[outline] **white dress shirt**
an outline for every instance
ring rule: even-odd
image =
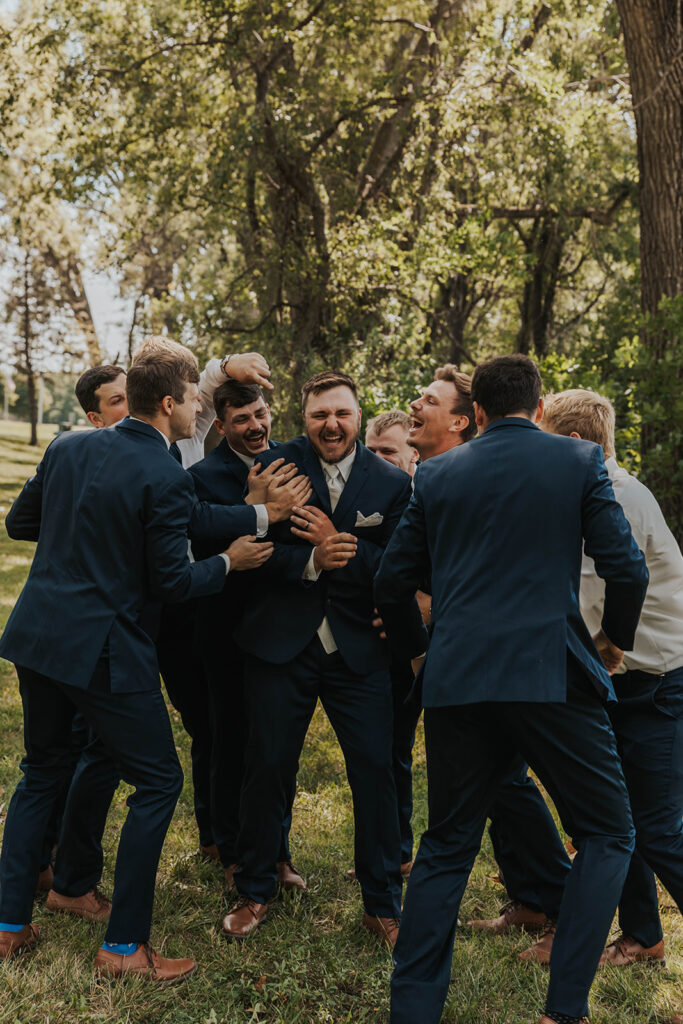
[[[195,433],[193,437],[183,439],[177,442],[182,458],[183,468],[187,469],[194,464],[204,458],[204,442],[215,419],[215,412],[213,404],[213,396],[216,389],[228,379],[221,369],[221,361],[217,358],[212,358],[201,373],[199,383],[199,391],[202,404],[201,411],[197,416]]]
[[[683,666],[683,556],[652,493],[635,477],[619,466],[615,458],[607,458],[606,466],[617,500],[622,506],[635,540],[645,557],[650,576],[649,583],[632,651],[625,653],[623,664],[619,671],[634,670],[660,675]],[[600,630],[604,600],[605,584],[595,571],[593,560],[584,554],[582,566],[580,597],[581,613],[592,636]]]
[[[328,487],[332,511],[334,512],[351,472],[356,454],[355,445],[352,452],[338,463],[331,464],[319,459]],[[326,615],[317,630],[317,634],[326,653],[331,654],[338,650]],[[302,578],[308,581],[315,581],[319,578],[320,570],[315,569],[314,558],[315,549],[313,549],[303,573]]]

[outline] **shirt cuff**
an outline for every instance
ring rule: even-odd
[[[302,574],[302,579],[309,581],[317,581],[320,575],[320,570],[315,569],[314,558],[315,548],[313,548],[307,563]]]
[[[261,538],[267,535],[269,525],[268,513],[265,504],[253,505],[256,513],[256,534],[257,538]]]
[[[226,567],[226,576],[230,572],[231,566],[230,559],[228,555],[224,553],[220,553],[219,556],[224,560]]]

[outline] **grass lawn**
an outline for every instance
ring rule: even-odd
[[[189,744],[176,713],[170,710],[186,782],[163,852],[159,870],[152,941],[164,954],[193,956],[201,968],[184,986],[164,989],[137,981],[92,983],[91,964],[105,927],[46,914],[43,899],[37,899],[33,916],[45,936],[35,954],[0,965],[0,1023],[5,1024],[63,1024],[69,1022],[120,1024],[288,1024],[386,1022],[391,958],[359,925],[362,909],[358,887],[344,878],[352,862],[352,809],[339,748],[323,713],[318,709],[303,752],[292,831],[293,857],[310,884],[307,897],[278,900],[267,923],[246,945],[225,944],[219,929],[226,908],[219,871],[198,861],[190,779]],[[548,976],[543,968],[521,964],[515,955],[530,943],[524,935],[489,940],[460,930],[455,945],[451,991],[444,1020],[450,1024],[538,1024]],[[592,991],[593,1024],[643,1024],[663,1021],[674,1009],[683,1010],[683,923],[667,893],[660,894],[668,950],[668,967],[601,971]],[[18,767],[22,749],[22,714],[13,666],[0,661],[0,823],[19,775]],[[0,512],[3,516],[38,460],[40,451],[29,447],[27,425],[0,422]],[[460,917],[494,916],[505,897],[502,888],[490,880],[495,865],[486,839],[464,899]],[[29,569],[34,545],[9,541],[0,530],[0,614],[3,626]],[[104,890],[111,892],[117,839],[125,815],[126,787],[121,785],[112,807],[105,837]],[[416,744],[414,824],[418,835],[426,820],[426,788],[423,737]],[[47,443],[55,431],[52,426],[41,428],[41,443]]]

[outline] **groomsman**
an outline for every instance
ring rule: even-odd
[[[187,527],[196,502],[191,480],[168,454],[169,445],[192,434],[200,404],[196,364],[180,347],[132,367],[126,384],[130,415],[114,429],[62,435],[48,449],[34,477],[28,481],[6,519],[11,537],[38,541],[30,573],[0,641],[0,655],[16,663],[24,709],[26,754],[22,762],[23,778],[10,801],[0,862],[0,956],[7,957],[34,946],[40,937],[30,918],[41,845],[51,809],[71,766],[69,751],[74,707],[84,715],[103,748],[100,756],[113,758],[126,782],[135,787],[119,843],[111,913],[104,943],[95,960],[95,973],[115,976],[132,972],[154,981],[179,981],[197,969],[193,961],[162,958],[148,945],[156,871],[163,842],[183,782],[159,682],[156,648],[143,627],[146,615],[163,601],[176,601],[221,591],[227,571],[259,565],[272,553],[270,545],[255,545],[253,538],[240,538],[221,555],[191,565],[187,556]]]
[[[249,734],[236,885],[240,898],[224,919],[223,932],[230,939],[244,939],[263,921],[277,880],[276,862],[281,841],[281,830],[309,722],[319,696],[341,745],[353,798],[355,826],[355,866],[364,902],[363,925],[392,946],[397,932],[401,897],[400,846],[392,763],[392,699],[387,646],[373,627],[372,581],[382,553],[410,497],[410,479],[405,473],[373,455],[358,441],[361,417],[354,380],[342,373],[326,370],[307,381],[302,390],[305,435],[257,458],[265,468],[278,456],[292,462],[310,479],[314,492],[311,504],[294,512],[291,529],[283,523],[268,534],[276,544],[271,571],[254,573],[254,589],[237,637],[246,655],[246,697]]]
[[[459,906],[480,842],[489,807],[520,755],[533,766],[550,793],[570,834],[582,840],[565,888],[552,957],[546,1011],[540,1024],[578,1024],[586,1018],[588,993],[628,868],[635,840],[627,795],[609,719],[601,701],[615,699],[611,682],[580,616],[578,598],[582,541],[607,585],[599,644],[609,650],[631,649],[648,579],[645,563],[612,491],[599,446],[544,434],[534,424],[542,411],[540,374],[531,359],[519,355],[496,358],[476,368],[471,391],[480,438],[430,460],[417,474],[413,500],[388,545],[375,582],[375,595],[388,635],[399,650],[417,658],[424,638],[405,609],[426,569],[432,566],[433,631],[422,680],[429,789],[429,821],[409,880],[392,981],[391,1024],[437,1024],[447,995]]]
[[[237,867],[237,845],[240,802],[248,728],[244,697],[244,657],[233,636],[233,630],[238,624],[248,597],[247,579],[228,576],[222,594],[198,601],[196,620],[196,656],[201,664],[208,691],[206,714],[211,732],[207,753],[211,763],[211,823],[213,836],[224,868],[226,885],[232,890],[234,872]],[[271,422],[270,410],[258,385],[226,381],[214,391],[215,427],[223,439],[209,455],[190,468],[198,499],[222,505],[243,505],[246,490],[255,501],[266,500],[268,486],[283,461],[278,459],[262,472],[260,465],[252,473],[256,456],[278,446],[270,440]],[[305,889],[305,882],[292,866],[288,841],[293,790],[283,828],[277,866],[279,883],[286,889]],[[193,546],[195,557],[202,558],[216,552],[200,543]],[[285,479],[297,472],[293,468],[280,476]]]

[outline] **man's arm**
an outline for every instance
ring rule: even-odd
[[[583,529],[586,554],[594,560],[596,572],[605,582],[605,595],[602,620],[602,631],[613,646],[622,651],[632,650],[637,626],[649,579],[649,575],[644,556],[634,541],[630,526],[622,508],[616,500],[604,462],[602,450],[596,446],[589,463],[582,501]]]
[[[374,596],[376,605],[393,652],[400,658],[413,659],[425,653],[428,645],[428,634],[423,622],[415,596],[415,592],[429,567],[429,555],[426,537],[423,507],[416,478],[416,489],[383,554],[374,582]]]
[[[5,524],[8,535],[15,540],[37,541],[39,537],[42,511],[42,500],[44,469],[44,460],[38,465],[35,475],[28,480],[14,502],[6,517]]]
[[[227,566],[226,561],[218,555],[193,563],[188,559],[187,544],[188,521],[197,505],[191,479],[188,475],[179,477],[157,497],[145,526],[146,539],[145,552],[148,584],[151,592],[156,598],[166,602],[178,602],[219,592],[224,585]]]

